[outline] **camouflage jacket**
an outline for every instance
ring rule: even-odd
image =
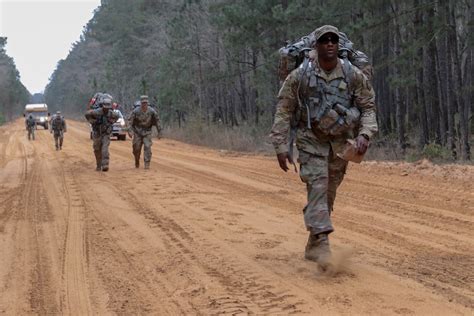
[[[141,107],[136,107],[131,113],[128,119],[130,129],[134,134],[138,135],[143,136],[151,134],[153,125],[154,127],[155,125],[159,134],[161,130],[160,122],[157,111],[152,108],[149,105],[146,112],[142,111]]]
[[[112,125],[119,119],[119,115],[111,109],[109,109],[106,114],[102,108],[97,108],[99,109],[90,110],[86,112],[85,116],[91,125],[94,132],[96,134],[102,135],[107,134],[111,134],[112,130]]]
[[[25,125],[27,129],[30,128],[32,128],[36,126],[36,122],[34,118],[35,117],[27,117],[25,121]]]
[[[64,117],[55,115],[51,121],[51,130],[57,132],[55,131],[59,131],[66,132],[67,128],[66,127],[66,123]]]
[[[303,76],[309,70],[304,68],[304,64],[290,73],[284,82],[279,92],[278,96],[279,100],[277,105],[274,123],[270,134],[270,138],[274,146],[277,153],[288,152],[288,136],[290,129],[290,120],[295,117],[298,109],[300,113],[296,141],[299,150],[303,150],[310,153],[327,156],[329,152],[329,146],[325,145],[329,143],[334,153],[340,152],[346,140],[355,136],[353,131],[348,132],[343,135],[335,136],[330,136],[315,132],[310,128],[307,127],[307,118],[306,111],[300,108],[301,106],[298,100],[304,101],[309,98],[308,89],[301,89]],[[376,118],[375,97],[374,91],[367,77],[356,66],[352,66],[352,75],[348,89],[351,96],[351,106],[355,106],[360,112],[360,118],[356,134],[364,134],[371,138],[378,130]],[[319,80],[324,80],[328,83],[337,79],[344,78],[345,74],[340,59],[335,69],[328,73],[319,68],[317,60],[309,63],[309,67],[315,73]]]

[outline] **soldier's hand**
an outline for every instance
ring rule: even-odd
[[[285,153],[281,153],[277,154],[277,157],[280,168],[284,171],[286,172],[290,169],[289,168],[287,164],[287,160],[290,164],[294,164],[293,160],[292,159],[289,155],[288,152],[283,152]]]
[[[368,148],[369,143],[368,139],[364,136],[363,135],[359,135],[356,139],[356,143],[358,154],[361,155],[365,154]]]

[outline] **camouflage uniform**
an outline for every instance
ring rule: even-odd
[[[96,158],[96,162],[97,170],[107,171],[109,163],[109,155],[110,135],[112,131],[112,125],[119,119],[119,115],[111,109],[109,109],[106,114],[103,108],[99,108],[94,110],[89,110],[85,115],[86,119],[92,124],[93,131],[92,135],[93,139],[93,145],[94,153]]]
[[[343,65],[343,61],[339,58],[337,67],[328,73],[320,68],[316,59],[292,71],[284,82],[278,96],[279,100],[276,111],[274,124],[270,136],[277,154],[288,152],[288,136],[290,129],[290,120],[294,119],[295,125],[297,125],[296,144],[299,151],[300,175],[301,179],[307,186],[307,204],[303,210],[305,224],[311,235],[328,234],[334,231],[330,216],[332,211],[337,189],[343,179],[348,163],[335,155],[342,151],[346,140],[362,134],[370,138],[377,132],[377,126],[375,110],[375,95],[370,83],[366,77],[359,69],[350,64]],[[349,128],[341,134],[332,135],[308,122],[308,113],[311,121],[315,114],[311,111],[318,111],[317,103],[322,104],[322,100],[315,100],[314,95],[325,93],[320,90],[333,92],[332,97],[336,97],[347,95],[348,106],[357,108],[360,112],[360,118],[357,129]],[[316,106],[306,108],[303,104],[312,104]],[[339,83],[334,87],[330,87],[333,82]]]
[[[148,105],[146,112],[143,111],[140,106],[135,108],[132,112],[129,117],[129,124],[130,130],[133,134],[133,154],[135,158],[135,163],[138,168],[141,151],[142,146],[144,146],[144,159],[145,167],[148,167],[151,160],[152,154],[151,148],[152,144],[152,127],[156,126],[159,135],[161,131],[160,121],[157,112],[152,108]]]
[[[33,139],[31,140],[35,140],[35,136],[36,122],[34,117],[30,114],[25,121],[25,125],[28,133],[28,140]]]
[[[58,114],[56,114],[51,121],[51,133],[53,133],[54,138],[55,142],[55,146],[56,150],[58,150],[62,149],[64,134],[67,130],[66,123],[64,117]]]

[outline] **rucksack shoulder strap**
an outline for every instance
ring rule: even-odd
[[[310,64],[311,62],[309,57],[307,55],[304,60],[299,67],[298,90],[298,98],[301,96],[302,92],[302,88],[306,88],[307,82],[307,73],[311,66]]]
[[[342,68],[344,75],[344,80],[350,89],[352,88],[351,84],[355,74],[355,72],[353,68],[354,67],[350,61],[346,58],[342,59],[339,60],[341,60]]]

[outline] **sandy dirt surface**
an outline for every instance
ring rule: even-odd
[[[295,173],[282,173],[272,157],[250,156],[202,148],[164,139],[154,143],[151,170],[134,169],[130,141],[112,141],[110,172],[96,172],[87,125],[70,121],[63,151],[54,151],[52,134],[39,128],[36,141],[28,142],[21,120],[0,128],[0,314],[71,314],[76,315],[99,314],[187,314],[230,314],[397,315],[472,315],[474,306],[474,168],[470,166],[433,166],[428,161],[416,164],[368,162],[350,167],[336,199],[334,218],[336,231],[331,236],[338,272],[334,275],[321,275],[315,264],[302,259],[307,236],[301,214],[305,199],[305,188]]]

